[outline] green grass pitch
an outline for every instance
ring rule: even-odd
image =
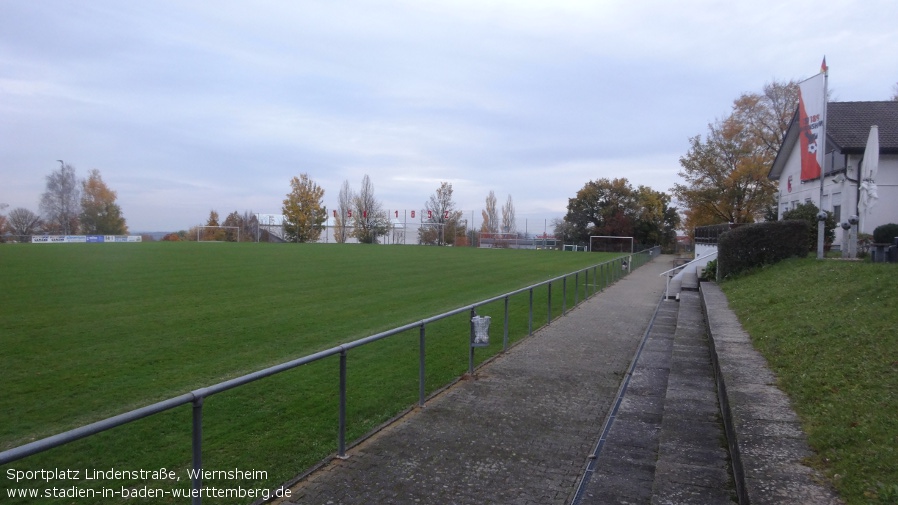
[[[184,243],[111,244],[16,245],[0,247],[0,335],[3,393],[0,397],[0,449],[4,450],[202,387],[495,296],[610,259],[612,254],[394,246]],[[336,449],[338,364],[334,357],[207,398],[204,411],[204,467],[212,469],[242,468],[267,471],[267,479],[254,484],[268,488],[283,482]],[[184,469],[190,466],[190,407],[185,406],[3,466],[0,472],[12,468]],[[348,441],[357,438],[416,401],[418,389],[418,334],[413,331],[349,352]],[[438,389],[467,370],[468,317],[459,315],[427,327],[427,392]],[[521,339],[527,332],[527,295],[519,295],[511,300],[511,340]],[[493,316],[493,345],[476,353],[479,362],[501,349],[502,302],[478,311]],[[560,285],[553,286],[553,316],[560,315],[562,302],[570,309],[575,297],[572,277],[563,302]],[[534,326],[545,324],[547,317],[547,289],[535,290]],[[581,275],[576,296],[582,301],[586,288]]]

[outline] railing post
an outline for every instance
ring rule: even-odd
[[[202,421],[203,413],[202,411],[204,399],[202,396],[193,400],[192,419],[193,417],[192,444],[192,457],[193,471],[192,484],[193,494],[191,503],[194,505],[200,505],[202,501],[201,493],[202,485],[202,479],[201,475],[202,465]]]
[[[472,306],[470,313],[470,324],[469,347],[469,375],[473,375],[474,367],[474,345],[472,345],[474,341],[474,332],[475,332],[473,319],[476,315],[476,308]]]
[[[419,406],[423,407],[425,403],[425,369],[426,365],[425,354],[425,325],[422,321],[419,332]]]
[[[338,457],[342,459],[346,459],[345,450],[346,418],[346,375],[347,353],[345,349],[340,351],[339,378],[339,415],[338,438]]]
[[[547,284],[548,288],[548,306],[547,325],[551,324],[552,314],[552,283],[550,282]]]
[[[534,310],[533,303],[533,289],[532,286],[529,290],[529,308],[528,331],[528,335],[533,335],[533,308]]]
[[[598,278],[598,267],[594,266],[593,269],[593,294],[594,296],[597,292]]]
[[[567,285],[567,276],[564,276],[562,280],[562,290],[563,294],[562,305],[562,316],[566,314],[566,307]]]
[[[574,302],[574,306],[576,306],[579,302],[579,272],[575,272],[575,287],[574,291],[575,295]]]
[[[587,269],[584,269],[584,301],[590,298],[589,285],[589,268],[585,268]]]
[[[509,327],[509,298],[507,295],[504,300],[504,324],[503,347],[503,352],[507,351],[508,347]]]

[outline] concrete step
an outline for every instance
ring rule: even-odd
[[[680,295],[680,307],[674,336],[670,371],[664,401],[657,462],[652,492],[652,503],[682,503],[727,504],[736,503],[737,497],[730,467],[724,427],[721,420],[709,343],[705,328],[700,299],[697,292],[682,291]]]
[[[613,412],[607,434],[597,447],[593,472],[577,504],[636,503],[680,503],[735,504],[736,493],[728,464],[729,456],[719,410],[710,352],[698,292],[680,292],[680,303],[670,300],[663,301],[643,347],[639,353],[617,409]]]
[[[682,281],[682,277],[678,277],[674,276],[676,277],[671,278],[668,285],[667,298],[670,299],[676,299],[681,290]]]
[[[681,283],[681,291],[688,291],[697,292],[699,288],[699,281],[698,276],[694,268],[690,267],[687,271],[684,271]]]
[[[725,296],[715,283],[704,283],[701,294],[708,316],[707,327],[710,334],[719,387],[719,402],[722,407],[732,464],[741,503],[787,503],[825,505],[839,505],[843,503],[825,477],[816,470],[804,465],[811,453],[800,421],[787,395],[776,387],[777,377],[768,369],[766,360],[754,347],[749,336],[731,309]]]
[[[699,287],[699,277],[709,261],[717,256],[707,255],[706,256],[676,272],[674,276],[670,279],[667,297],[671,299],[677,299],[680,292],[685,290],[688,291],[698,291]]]

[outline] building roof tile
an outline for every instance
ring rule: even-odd
[[[862,153],[865,148],[871,125],[877,125],[879,130],[880,151],[884,154],[898,153],[898,101],[874,101],[872,102],[829,102],[827,113],[827,131],[829,138],[847,154]]]

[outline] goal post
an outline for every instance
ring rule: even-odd
[[[240,227],[234,226],[214,226],[204,225],[197,227],[197,242],[223,242],[228,241],[229,230],[236,230],[236,242],[240,242]]]
[[[591,252],[616,252],[634,254],[634,237],[608,236],[590,236],[590,242],[589,247]]]
[[[629,255],[622,264],[622,268],[630,273],[635,244],[633,237],[601,236],[590,236],[590,252],[615,252]]]

